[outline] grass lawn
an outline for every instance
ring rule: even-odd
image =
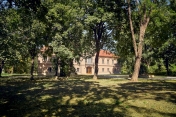
[[[52,78],[38,78],[34,81],[30,81],[29,78],[23,77],[16,78],[12,77],[6,77],[0,78],[0,117],[65,117],[117,117],[176,117],[176,80],[174,81],[169,80],[165,81],[161,80],[141,80],[136,83],[129,82],[128,80],[115,78],[110,78],[108,79],[102,78],[96,81],[92,80],[90,76],[78,76],[65,81],[57,81]]]

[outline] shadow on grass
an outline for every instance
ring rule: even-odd
[[[144,115],[142,116],[146,116],[151,113],[155,116],[159,115],[170,116],[176,116],[176,108],[175,104],[176,98],[175,96],[176,84],[175,82],[143,82],[133,83],[129,82],[123,83],[118,83],[118,81],[113,81],[115,82],[113,86],[102,86],[99,81],[88,81],[84,80],[92,77],[83,78],[84,76],[73,78],[67,81],[56,81],[52,79],[36,79],[35,81],[31,81],[28,79],[22,78],[3,80],[1,80],[0,87],[0,116],[17,117],[21,117],[28,116],[32,117],[41,116],[59,116],[64,117],[68,116],[72,117],[75,116],[86,117],[84,116],[92,117],[97,116],[102,117],[106,117],[113,116],[111,117],[119,116],[126,117]],[[172,110],[167,111],[157,108],[147,105],[146,101],[151,101],[155,105],[159,104],[158,101],[165,102],[159,105],[164,106],[171,105]],[[168,105],[162,105],[165,103],[169,103]]]

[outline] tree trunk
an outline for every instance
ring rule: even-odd
[[[2,66],[0,64],[0,77],[3,77],[1,76],[2,72]]]
[[[55,67],[55,80],[59,79],[58,78],[58,64],[56,62]]]
[[[134,70],[132,76],[131,81],[135,81],[134,82],[138,81],[139,69],[140,71],[141,58],[136,58],[135,61]]]
[[[31,69],[30,76],[31,74],[30,80],[34,80],[33,71],[34,73],[34,58],[36,57],[32,56],[31,65]]]
[[[168,77],[170,75],[169,70],[169,62],[168,58],[165,59],[165,63],[167,74]]]
[[[135,55],[136,58],[137,55],[137,45],[134,31],[132,18],[131,15],[131,11],[130,0],[128,0],[128,15],[130,26],[131,33],[133,46]]]
[[[144,33],[145,28],[146,27],[142,26],[140,28],[140,33],[139,42],[137,50],[137,56],[135,56],[135,61],[134,70],[132,76],[131,81],[135,81],[134,82],[138,81],[138,77],[140,69],[142,55],[143,43],[144,35],[143,31]]]
[[[55,73],[54,77],[55,75],[55,80],[59,79],[58,78],[59,72],[58,74],[59,66],[60,61],[59,63],[60,60],[59,57],[56,57],[54,60],[54,65]]]
[[[4,61],[3,59],[0,65],[0,77],[3,77],[1,76],[4,65],[5,62]]]
[[[58,70],[59,62],[59,58],[56,58],[54,64],[55,62],[55,75],[57,78],[58,74]]]
[[[70,59],[69,62],[69,67],[70,71],[69,76],[74,76],[75,74],[75,69],[73,63],[73,59]]]
[[[132,76],[131,81],[138,81],[138,78],[140,67],[142,55],[142,51],[143,47],[144,39],[145,32],[150,19],[148,15],[147,17],[147,14],[145,6],[143,8],[143,10],[142,8],[144,14],[143,15],[140,21],[140,27],[139,38],[139,42],[137,46],[135,35],[132,21],[131,12],[130,0],[128,0],[128,15],[130,24],[130,28],[131,32],[133,45],[135,54],[135,61],[134,70]],[[150,12],[149,13],[150,15]]]
[[[95,43],[96,47],[96,51],[95,62],[95,69],[93,79],[96,80],[97,80],[98,74],[98,68],[99,54],[100,50],[103,46],[103,40],[102,36],[104,29],[104,25],[103,27],[104,23],[104,22],[101,21],[101,22],[96,25],[94,29],[93,27],[94,35]]]
[[[61,61],[60,66],[60,76],[62,77],[66,77],[68,73],[68,69],[67,68],[68,64],[68,60],[66,59],[60,59],[60,63]]]
[[[96,51],[95,62],[95,69],[93,79],[96,80],[97,80],[98,74],[98,67],[99,55],[100,50],[99,49]]]

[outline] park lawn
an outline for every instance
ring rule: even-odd
[[[34,81],[30,81],[29,78],[24,77],[16,78],[8,77],[0,78],[0,116],[5,117],[69,117],[109,117],[172,117],[176,116],[176,81],[152,80],[141,80],[138,82],[133,83],[128,80],[124,79],[112,78],[107,79],[101,78],[96,81],[92,80],[90,77],[82,76],[77,76],[79,77],[74,77],[67,80],[55,80],[52,78],[38,78]]]

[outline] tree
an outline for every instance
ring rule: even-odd
[[[142,56],[142,52],[144,39],[145,31],[149,22],[150,18],[149,16],[151,12],[150,10],[147,14],[147,12],[146,6],[144,3],[143,7],[141,4],[141,9],[137,9],[142,11],[141,16],[142,14],[140,21],[140,26],[139,24],[140,28],[139,37],[139,42],[137,46],[134,30],[133,23],[131,15],[131,2],[132,1],[128,0],[128,11],[130,26],[131,32],[133,43],[134,50],[135,56],[135,60],[134,71],[132,75],[132,81],[137,81],[138,76],[140,68],[141,60]],[[149,9],[151,9],[150,7]]]
[[[176,38],[176,21],[174,20],[176,17],[176,1],[174,0],[170,0],[170,4],[169,5],[171,9],[172,16],[170,20],[171,28],[170,28],[172,33],[171,34],[171,35],[172,38]],[[175,42],[176,44],[176,41]]]
[[[175,53],[174,49],[175,47],[175,38],[174,34],[175,30],[175,24],[174,26],[175,19],[174,21],[176,15],[174,9],[175,9],[174,4],[175,3],[171,0],[172,1],[167,1],[167,5],[161,5],[160,7],[161,11],[166,11],[161,13],[155,12],[155,17],[152,17],[151,21],[149,24],[148,30],[146,33],[146,37],[145,46],[146,44],[148,45],[144,47],[147,48],[148,53],[145,53],[145,59],[148,55],[148,57],[145,61],[148,59],[148,64],[150,60],[149,59],[155,59],[157,65],[158,64],[163,64],[157,62],[161,62],[162,59],[164,61],[167,73],[169,76],[169,65],[173,63],[174,63]],[[145,50],[146,52],[146,49]]]
[[[134,69],[131,80],[134,81],[138,81],[138,77],[141,63],[142,54],[144,42],[144,38],[145,36],[146,30],[148,26],[150,19],[156,15],[156,11],[157,13],[161,13],[162,6],[167,5],[166,4],[166,0],[165,2],[156,0],[157,1],[143,0],[144,1],[136,0],[134,1],[128,0],[128,15],[130,26],[132,40],[135,56],[135,62]],[[134,30],[134,23],[137,23],[138,27],[139,25],[139,30]],[[133,12],[136,16],[137,14],[137,19],[135,19],[133,20],[132,14]],[[163,2],[163,5],[162,4]]]
[[[169,67],[171,63],[175,63],[176,59],[175,60],[176,56],[176,50],[175,52],[176,48],[176,45],[172,44],[168,44],[170,45],[165,46],[165,48],[161,48],[159,54],[160,58],[163,58],[165,65],[167,73],[167,75],[170,75],[170,72]]]
[[[71,64],[73,61],[73,59],[77,59],[82,56],[83,48],[82,47],[83,40],[82,36],[83,30],[83,26],[81,23],[82,14],[82,10],[80,8],[79,10],[78,2],[66,1],[62,1],[62,0],[57,2],[51,1],[48,13],[46,17],[47,17],[48,23],[51,28],[50,35],[51,33],[50,37],[52,40],[50,44],[48,44],[52,47],[52,51],[55,55],[55,59],[54,59],[56,74],[55,73],[56,77],[58,75],[57,70],[58,72],[58,67],[59,63],[63,63],[61,65],[61,74],[59,75],[64,75],[64,73],[68,73],[68,74],[65,75],[68,75],[69,75],[72,70],[73,68],[73,64]],[[67,66],[68,69],[63,69]],[[66,70],[70,71],[69,73]]]
[[[47,39],[46,37],[47,35],[46,30],[46,26],[44,20],[43,22],[44,17],[47,12],[46,10],[45,12],[45,8],[43,4],[40,0],[38,0],[34,2],[30,0],[24,1],[23,1],[17,0],[19,1],[15,1],[15,3],[18,7],[19,11],[20,9],[21,24],[19,25],[20,35],[18,38],[20,39],[22,44],[23,44],[23,52],[25,52],[30,56],[31,60],[31,71],[30,69],[31,78],[29,79],[34,80],[33,76],[34,66],[34,62],[35,58],[39,52],[40,48],[47,43]],[[42,13],[43,15],[40,14]]]
[[[0,38],[0,62],[3,61],[7,65],[13,66],[15,64],[21,59],[21,55],[22,55],[20,50],[21,46],[21,44],[17,38],[19,36],[19,32],[18,27],[20,21],[20,17],[18,13],[19,11],[11,6],[9,5],[7,1],[2,1],[0,4]],[[3,64],[2,66],[4,66]]]
[[[45,31],[46,27],[44,21],[44,17],[47,12],[46,8],[43,3],[39,0],[31,1],[33,0],[6,0],[8,1],[3,0],[1,4],[1,9],[2,7],[1,13],[2,13],[6,14],[2,16],[3,18],[2,23],[0,23],[3,28],[2,29],[2,33],[1,38],[2,36],[3,41],[1,41],[2,46],[0,47],[4,49],[4,51],[0,52],[0,54],[6,56],[3,58],[11,59],[8,61],[12,62],[11,55],[14,59],[16,57],[14,64],[15,63],[19,63],[23,58],[27,58],[27,60],[30,55],[31,59],[31,80],[33,80],[34,62],[34,60],[38,53],[40,49],[40,47],[47,43],[46,35]],[[7,48],[8,50],[5,49]]]
[[[92,43],[93,41],[93,46],[95,46],[95,54],[96,52],[95,59],[95,69],[93,79],[95,79],[96,81],[98,74],[98,67],[99,55],[100,49],[104,49],[103,48],[108,41],[109,41],[109,43],[112,38],[111,34],[112,30],[112,26],[114,19],[113,21],[114,15],[114,13],[109,11],[107,4],[109,3],[108,1],[96,0],[89,0],[91,1],[87,1],[86,0],[84,9],[85,11],[85,27],[86,25],[85,31],[89,38]]]

